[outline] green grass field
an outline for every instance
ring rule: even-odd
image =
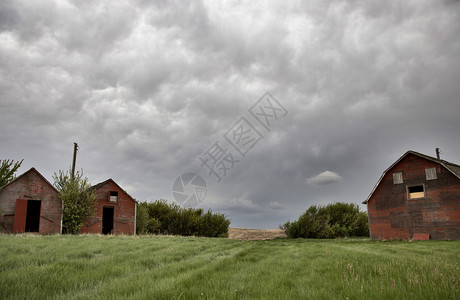
[[[66,299],[124,298],[157,299],[460,299],[460,241],[422,241],[416,242],[396,241],[376,242],[365,239],[319,240],[301,240],[279,239],[268,241],[243,241],[224,239],[185,237],[153,236],[132,237],[124,236],[48,236],[26,235],[0,235],[0,299],[43,299],[47,298]]]

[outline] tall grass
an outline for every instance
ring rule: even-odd
[[[45,298],[66,299],[122,298],[161,299],[348,299],[458,299],[460,291],[460,262],[459,251],[460,241],[429,241],[411,242],[397,241],[375,242],[364,239],[322,240],[300,240],[280,239],[269,241],[239,241],[235,240],[187,237],[153,236],[132,237],[124,236],[64,236],[0,235],[0,299],[41,299]]]

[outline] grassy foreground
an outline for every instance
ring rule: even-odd
[[[411,242],[397,241],[373,242],[366,239],[324,240],[301,240],[279,239],[267,241],[245,241],[206,238],[155,236],[132,237],[122,236],[48,236],[26,235],[0,235],[0,299],[43,299],[47,298],[66,299],[122,298],[159,299],[396,299],[460,299],[460,241],[429,241]]]

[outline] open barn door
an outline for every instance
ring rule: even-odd
[[[107,234],[111,234],[113,230],[114,216],[114,207],[103,207],[103,213],[102,230],[102,234],[106,235]]]
[[[39,200],[28,200],[26,221],[25,232],[39,232],[40,217],[41,205],[41,201]]]
[[[13,231],[14,233],[35,232],[39,232],[40,215],[41,207],[41,200],[31,200],[17,199],[16,202],[15,214],[14,218]]]

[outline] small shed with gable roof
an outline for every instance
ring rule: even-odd
[[[16,233],[33,232],[41,234],[48,234],[61,233],[62,221],[62,203],[59,197],[59,193],[48,180],[39,173],[35,168],[31,168],[14,180],[0,188],[0,224],[7,233]]]
[[[91,187],[90,190],[95,192],[96,196],[96,212],[94,216],[87,219],[81,229],[81,233],[108,234],[126,234],[131,235],[135,234],[136,222],[136,201],[113,180],[109,179]]]

